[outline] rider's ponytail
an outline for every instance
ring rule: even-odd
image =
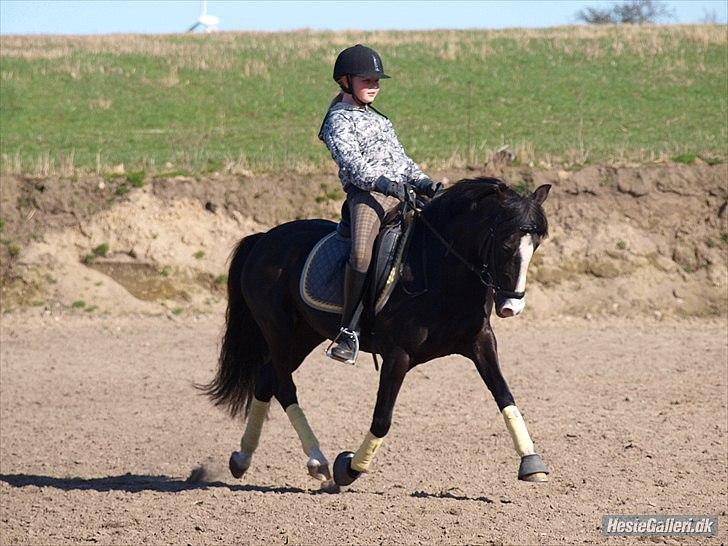
[[[323,129],[330,110],[333,106],[343,101],[344,95],[343,91],[335,96],[332,100],[328,108],[323,120],[318,134],[318,138],[323,141]]]
[[[328,108],[329,109],[331,109],[334,105],[340,103],[338,102],[342,102],[344,95],[343,91],[339,93],[332,99],[332,100]]]

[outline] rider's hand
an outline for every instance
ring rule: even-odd
[[[413,184],[418,194],[426,196],[432,198],[434,197],[443,191],[443,183],[435,182],[429,178],[423,178],[414,182]]]
[[[406,198],[406,188],[402,183],[388,179],[384,176],[380,176],[375,183],[375,190],[387,196],[392,196],[397,197],[400,201],[404,201]]]

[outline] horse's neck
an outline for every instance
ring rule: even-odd
[[[476,210],[469,210],[468,204],[461,205],[461,209],[452,211],[452,215],[448,215],[446,209],[435,215],[426,215],[427,220],[435,231],[441,235],[455,250],[475,265],[481,266],[473,262],[479,259],[477,255],[480,245],[489,230],[493,228],[503,209],[495,198],[488,198],[480,202]],[[433,234],[433,239],[438,239]],[[427,226],[421,226],[426,230]]]
[[[480,230],[491,228],[490,223],[481,221],[481,212],[467,211],[457,211],[453,217],[448,218],[445,213],[426,218],[430,223],[432,230],[421,221],[416,227],[420,230],[418,239],[419,247],[414,255],[424,256],[425,272],[428,282],[438,284],[437,289],[449,292],[457,291],[469,294],[478,299],[478,305],[485,302],[487,292],[478,275],[468,265],[477,270],[483,267],[482,258],[477,253],[486,234],[469,230],[473,226],[478,225]],[[477,209],[483,213],[495,218],[499,210],[497,205]],[[441,241],[432,231],[435,230],[446,242]]]

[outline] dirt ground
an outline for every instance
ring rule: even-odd
[[[727,494],[728,420],[728,326],[725,318],[672,320],[574,319],[545,320],[527,316],[495,322],[503,367],[538,449],[553,472],[546,485],[517,482],[518,461],[500,414],[471,363],[460,357],[443,358],[418,368],[405,380],[391,431],[373,464],[373,471],[339,494],[323,494],[305,471],[306,459],[284,413],[275,405],[248,474],[236,481],[226,471],[227,458],[239,441],[241,428],[194,391],[192,384],[212,377],[222,318],[125,316],[111,318],[84,316],[17,314],[2,316],[0,406],[0,542],[4,544],[233,544],[501,544],[607,543],[724,544],[728,541]],[[378,376],[366,354],[354,368],[326,360],[319,346],[295,376],[300,400],[330,460],[343,449],[356,449],[368,428]],[[603,538],[600,529],[601,515],[608,514],[710,514],[719,516],[719,537],[712,539],[641,539]],[[192,471],[204,467],[203,481],[187,481]]]

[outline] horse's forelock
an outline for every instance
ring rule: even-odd
[[[508,197],[504,203],[504,207],[507,211],[506,216],[508,219],[507,223],[513,225],[507,226],[514,230],[520,229],[525,226],[532,230],[542,238],[548,236],[548,222],[544,211],[541,205],[530,195],[522,196],[513,191],[513,195]]]

